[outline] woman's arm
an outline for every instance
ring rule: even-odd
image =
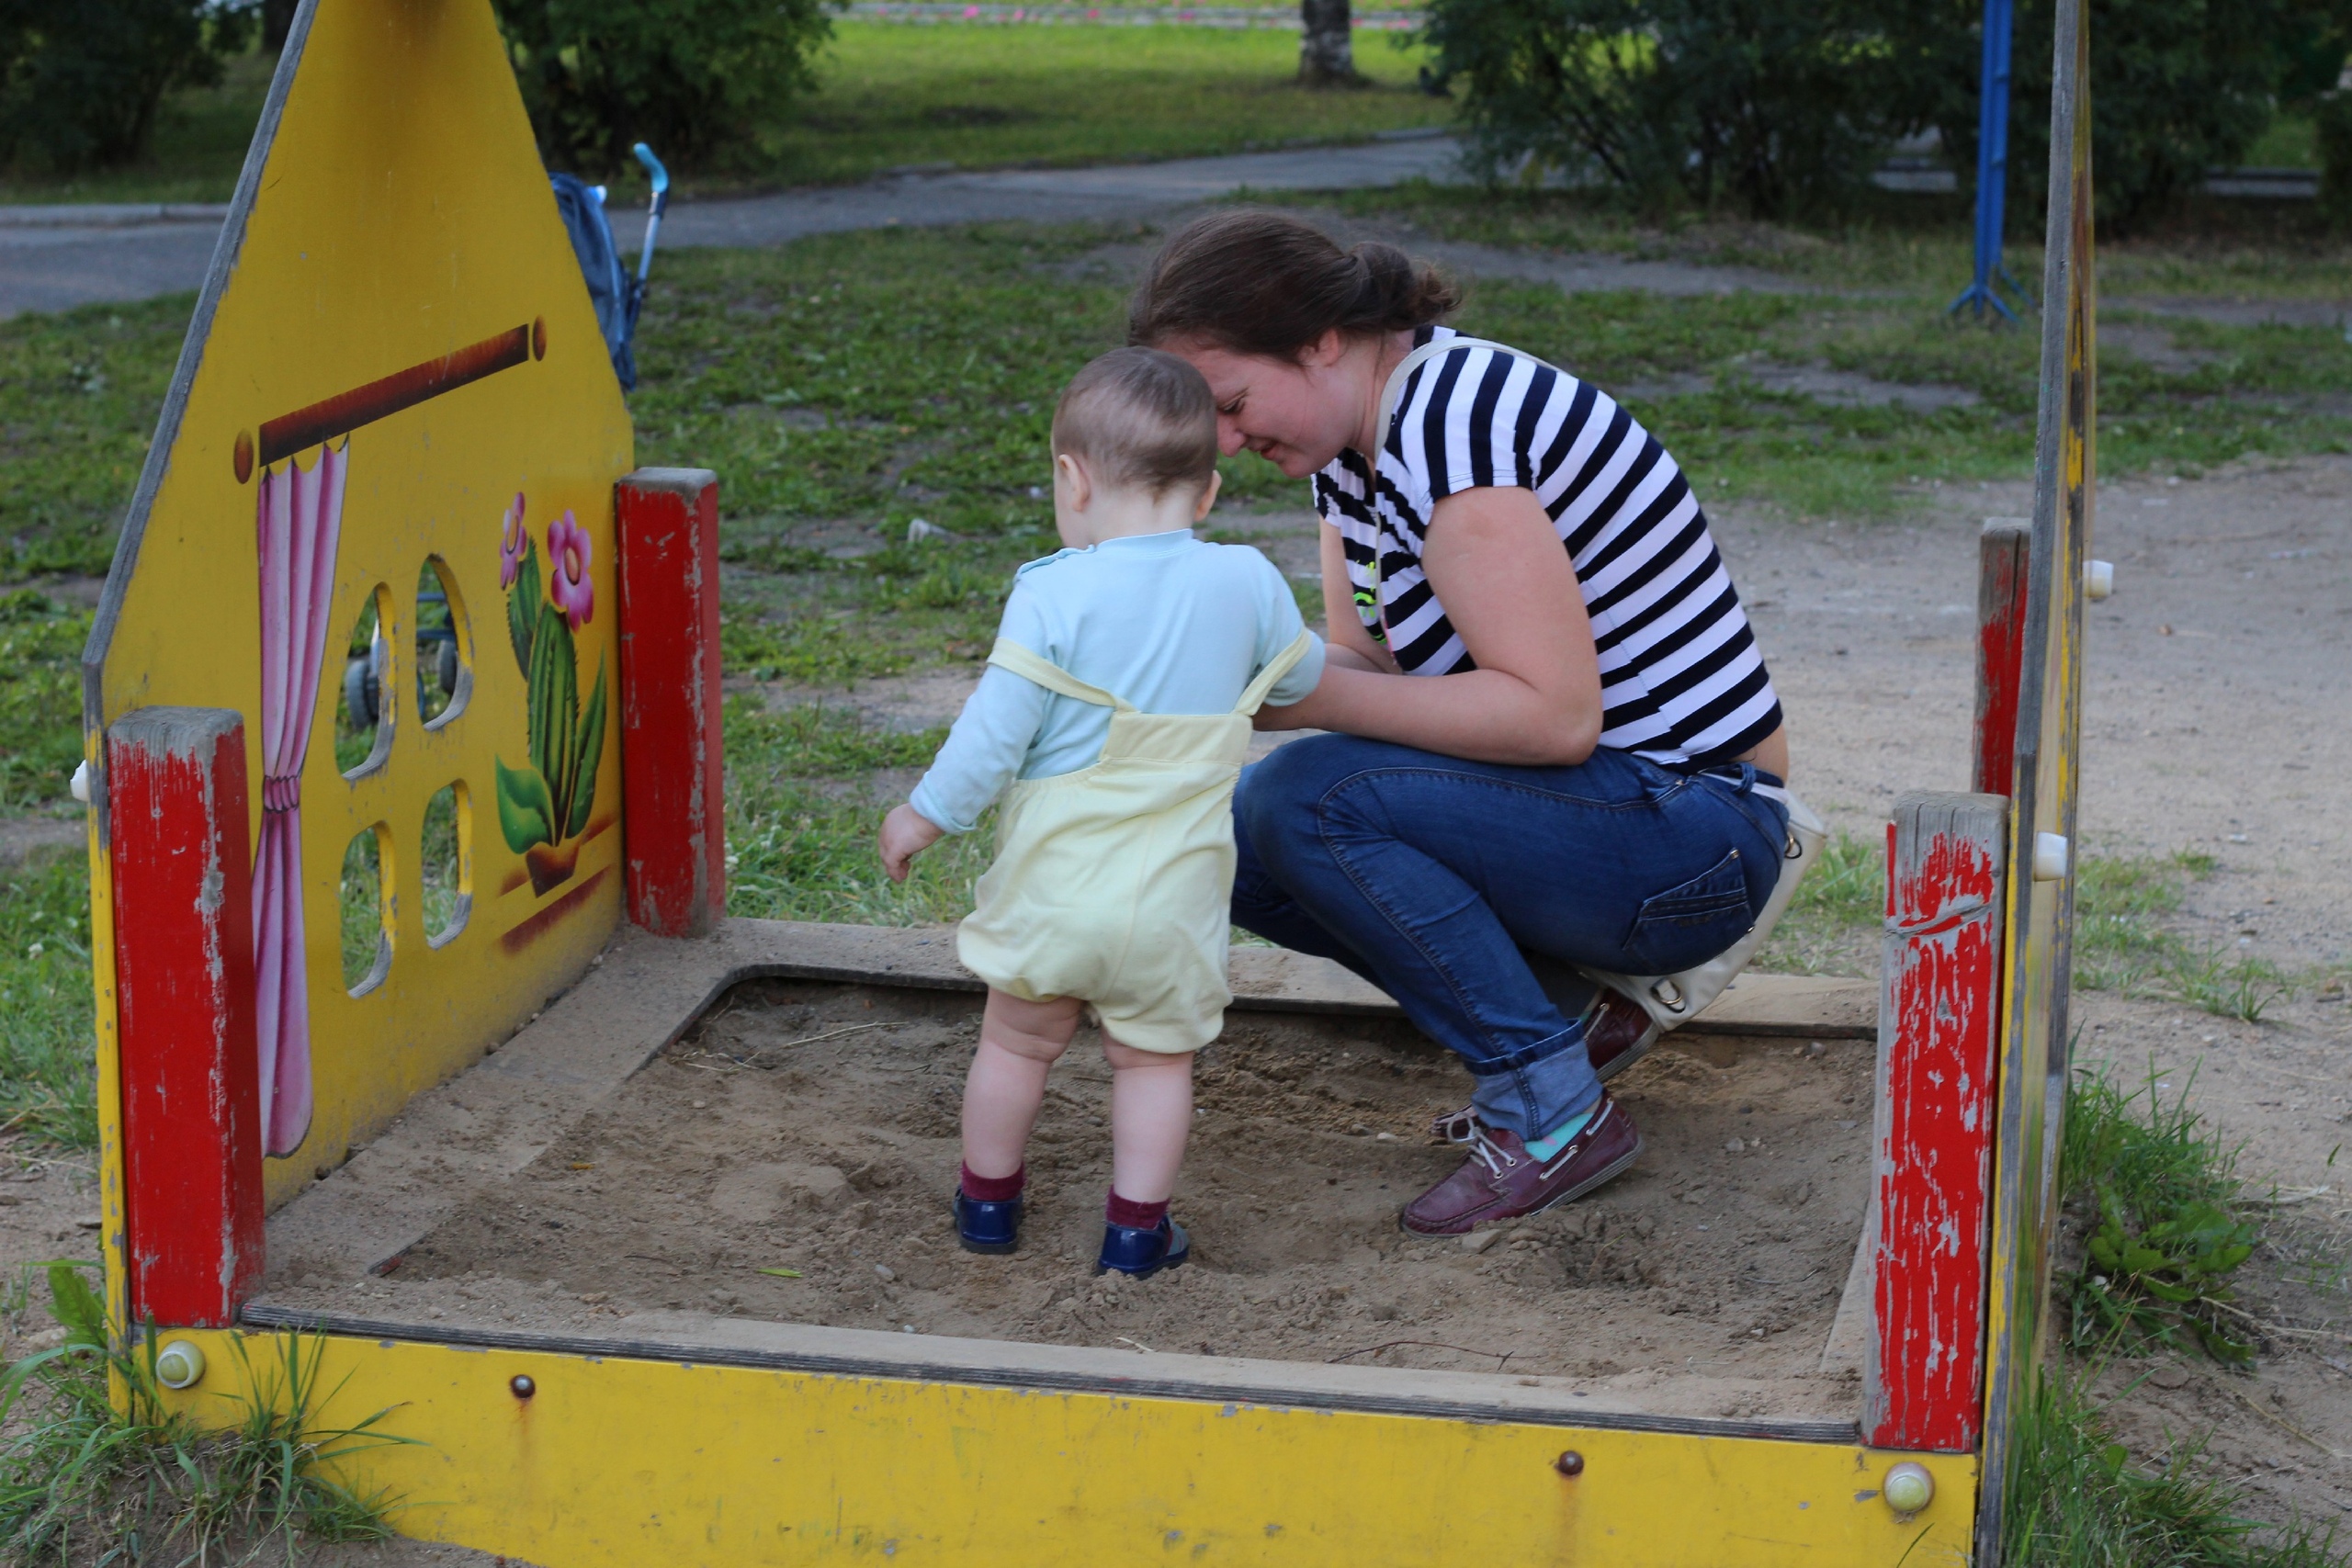
[[[1345,669],[1401,673],[1386,649],[1374,640],[1363,622],[1354,604],[1352,586],[1347,575],[1343,540],[1339,529],[1327,524],[1318,525],[1322,593],[1327,621],[1327,661]]]
[[[1585,761],[1598,742],[1602,710],[1597,651],[1573,567],[1532,491],[1518,488],[1482,488],[1458,492],[1437,502],[1422,552],[1422,570],[1478,668],[1434,679],[1403,676],[1355,620],[1335,529],[1326,534],[1323,558],[1331,653],[1322,682],[1309,697],[1278,711],[1280,728],[1317,728],[1393,741],[1468,760],[1526,765],[1570,765]],[[1358,666],[1366,647],[1379,654],[1375,669]]]

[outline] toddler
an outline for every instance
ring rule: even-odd
[[[1125,347],[1089,363],[1064,390],[1052,423],[1056,523],[1066,549],[1020,568],[987,669],[930,771],[882,825],[879,852],[891,877],[903,881],[910,858],[948,832],[964,832],[1001,795],[997,855],[958,933],[959,958],[989,987],[963,1109],[963,1169],[953,1210],[964,1247],[1001,1254],[1017,1247],[1025,1150],[1052,1063],[1067,1049],[1087,1004],[1099,1015],[1112,1080],[1113,1176],[1099,1268],[1143,1277],[1185,1261],[1188,1237],[1167,1212],[1192,1122],[1192,1055],[1222,1029],[1235,852],[1230,801],[1258,706],[1299,702],[1319,681],[1324,654],[1280,572],[1255,550],[1198,542],[1191,533],[1218,491],[1216,418],[1208,385],[1188,363],[1159,351]]]

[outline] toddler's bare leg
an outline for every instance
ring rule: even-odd
[[[1049,1067],[1066,1050],[1075,1032],[1082,1005],[1075,997],[1030,1003],[991,987],[988,993],[980,1040],[969,1071],[963,1111],[964,1163],[976,1177],[1010,1178],[1022,1168],[1025,1147],[1039,1110]]]
[[[1113,1191],[1119,1197],[1139,1204],[1167,1201],[1183,1159],[1193,1116],[1192,1055],[1146,1052],[1119,1043],[1105,1034],[1104,1055],[1114,1071],[1112,1096],[1114,1146]]]

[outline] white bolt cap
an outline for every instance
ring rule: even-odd
[[[1891,1467],[1882,1483],[1882,1494],[1890,1507],[1903,1515],[1916,1514],[1928,1506],[1934,1495],[1933,1475],[1923,1466],[1914,1461],[1905,1461]]]
[[[72,797],[78,802],[86,805],[90,803],[90,768],[87,760],[78,763],[72,776],[69,788]]]
[[[2085,591],[2086,598],[2094,602],[2106,600],[2112,593],[2114,581],[2114,568],[2112,562],[2092,559],[2085,562]]]
[[[205,1359],[199,1348],[187,1340],[174,1340],[164,1345],[156,1355],[155,1377],[166,1389],[178,1390],[188,1388],[201,1379],[205,1369]]]
[[[2070,846],[2064,835],[2047,832],[2036,832],[2035,839],[2032,875],[2036,882],[2062,882],[2068,874]]]

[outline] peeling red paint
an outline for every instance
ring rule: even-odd
[[[723,915],[726,897],[716,477],[702,469],[648,469],[630,475],[616,486],[626,907],[632,921],[659,935],[707,935]]]
[[[1952,826],[1968,813],[1937,811],[1940,824],[1916,845],[1898,840],[1892,857],[1876,1163],[1879,1219],[1872,1285],[1875,1343],[1865,1400],[1864,1437],[1871,1445],[1951,1453],[1973,1450],[1980,1429],[1992,1122],[1987,1103],[1999,1020],[1998,811],[1975,812],[1981,840]],[[1983,801],[1983,796],[1942,796],[1928,801]]]
[[[262,1171],[245,756],[242,719],[225,709],[150,708],[132,711],[110,728],[107,749],[130,1311],[134,1319],[177,1325],[228,1326],[261,1279],[264,1258]]]

